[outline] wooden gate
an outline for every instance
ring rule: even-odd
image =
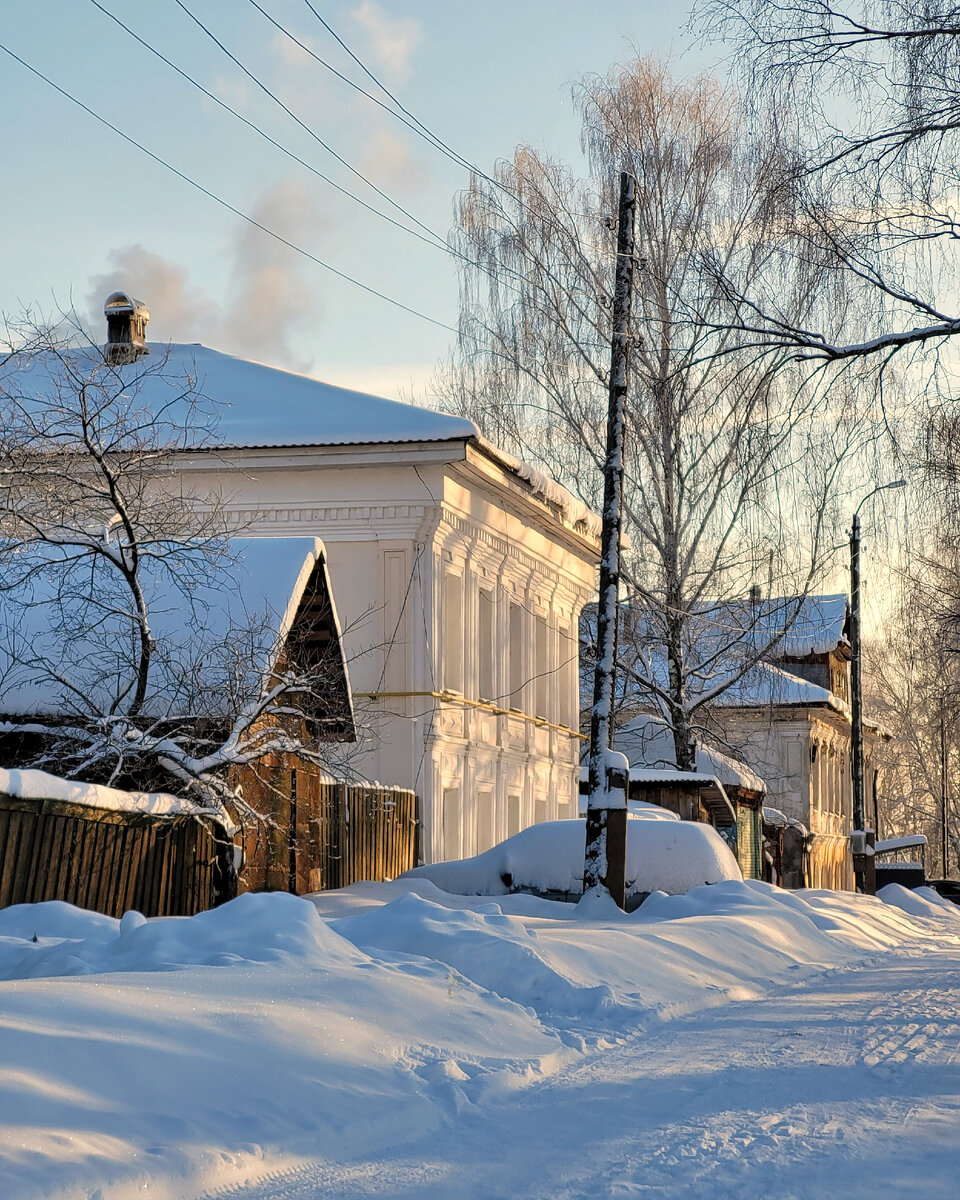
[[[239,890],[281,890],[302,893],[343,887],[358,881],[391,879],[418,864],[419,852],[418,799],[413,791],[334,781],[300,765],[290,766],[285,762],[256,778],[244,777],[244,799],[265,818],[243,831],[244,860],[239,879]]]

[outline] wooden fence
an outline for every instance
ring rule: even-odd
[[[190,915],[214,906],[230,886],[228,857],[232,852],[219,828],[188,815],[160,818],[140,814],[97,809],[58,801],[25,799],[0,793],[0,906],[57,899],[116,917],[133,908],[147,916]]]
[[[244,798],[268,819],[244,831],[244,861],[239,880],[240,890],[281,890],[301,893],[343,887],[356,881],[394,878],[417,864],[419,855],[419,824],[416,795],[412,791],[377,787],[366,783],[350,784],[330,780],[307,768],[280,763],[259,779],[244,779]]]

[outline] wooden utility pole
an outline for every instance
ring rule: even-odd
[[[851,842],[856,891],[863,893],[873,887],[873,850],[875,831],[866,830],[862,685],[861,590],[860,558],[861,554],[861,534],[860,511],[873,497],[882,491],[907,487],[905,478],[876,486],[859,504],[853,515],[850,537],[850,676],[852,792],[853,827]]]
[[[624,406],[626,396],[634,259],[635,178],[622,171],[620,183],[606,451],[604,477],[596,659],[589,756],[589,792],[587,809],[583,889],[605,889],[622,909],[625,890],[628,766],[625,757],[611,754],[616,667],[622,519]]]
[[[850,539],[850,567],[851,595],[849,628],[851,653],[850,667],[851,734],[853,837],[853,857],[856,892],[865,892],[865,863],[866,853],[862,705],[860,570],[861,527],[858,507],[853,517]]]
[[[948,837],[947,830],[948,808],[948,760],[945,703],[945,697],[941,695],[940,704],[940,758],[941,790],[941,847],[942,879],[948,879]]]

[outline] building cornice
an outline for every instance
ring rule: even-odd
[[[253,471],[260,469],[304,470],[329,467],[402,466],[461,462],[466,454],[467,439],[460,438],[443,441],[377,443],[354,445],[310,445],[286,447],[237,447],[221,446],[184,450],[174,459],[176,467],[185,471],[209,471],[212,466],[230,470]]]

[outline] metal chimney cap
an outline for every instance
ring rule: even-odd
[[[145,303],[132,297],[126,293],[118,291],[109,295],[104,304],[104,315],[108,317],[118,315],[130,314],[140,317],[145,321],[149,320],[150,314]]]

